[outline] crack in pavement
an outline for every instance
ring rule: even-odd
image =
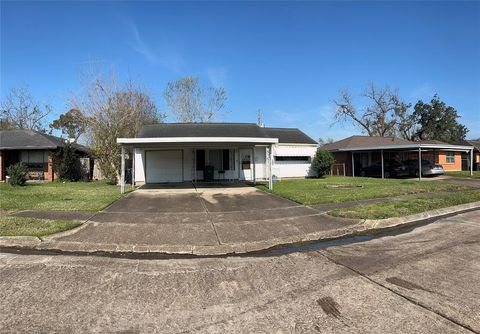
[[[219,238],[218,233],[212,219],[209,211],[204,202],[203,198],[202,198],[200,193],[196,187],[194,182],[192,182],[192,184],[199,199],[203,208],[204,208],[206,215],[207,213],[207,218],[211,225],[215,235],[218,245],[221,245],[220,239]]]
[[[353,272],[358,275],[364,278],[370,282],[380,287],[385,289],[409,302],[437,315],[464,329],[473,333],[478,333],[472,328],[468,325],[461,323],[455,319],[422,303],[402,294],[387,286],[359,271],[347,265],[333,259],[327,255],[328,251],[323,250],[319,250],[315,252],[334,264],[342,267]]]

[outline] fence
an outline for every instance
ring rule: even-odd
[[[333,176],[346,176],[345,163],[337,163],[339,164],[334,164],[332,165],[330,175]]]

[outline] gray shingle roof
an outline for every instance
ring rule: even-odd
[[[303,132],[297,128],[267,128],[263,128],[263,129],[269,137],[274,138],[278,138],[280,143],[304,144],[317,144],[317,142]]]
[[[158,124],[144,126],[139,133],[138,138],[152,138],[175,137],[242,137],[265,138],[278,138],[280,143],[291,143],[316,144],[316,142],[298,129],[282,128],[263,128],[253,123],[162,123]]]
[[[326,144],[321,147],[322,150],[334,151],[340,149],[350,149],[368,147],[374,147],[396,145],[409,144],[413,144],[413,142],[404,139],[392,137],[385,137],[363,136],[356,136],[356,135],[332,143]]]
[[[43,133],[31,130],[7,130],[5,131],[0,131],[0,149],[56,149],[65,145],[65,143],[63,139]],[[81,151],[87,152],[89,148],[78,144],[72,144],[75,148]]]

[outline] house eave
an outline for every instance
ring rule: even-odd
[[[475,148],[472,146],[451,145],[433,144],[407,144],[405,145],[396,145],[374,146],[367,147],[345,148],[336,149],[334,150],[329,150],[332,152],[340,152],[361,151],[384,150],[410,150],[408,149],[414,150],[414,149],[418,150],[419,148],[426,149],[437,149],[447,151],[463,151],[467,152]]]
[[[247,137],[155,137],[151,138],[117,138],[117,143],[126,145],[145,144],[172,144],[177,143],[193,144],[204,143],[238,143],[261,144],[274,144],[278,143],[278,138],[269,138]]]

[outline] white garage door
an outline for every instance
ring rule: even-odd
[[[183,173],[182,150],[169,150],[167,151],[146,151],[146,183],[180,182],[183,182]]]

